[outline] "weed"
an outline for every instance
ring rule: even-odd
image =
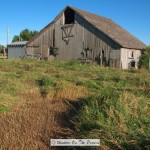
[[[0,112],[9,112],[10,110],[11,109],[3,105],[0,105]]]

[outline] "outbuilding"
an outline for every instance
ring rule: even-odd
[[[26,51],[25,44],[28,42],[26,41],[16,41],[18,42],[14,42],[12,43],[7,45],[8,51],[8,59],[16,58],[20,58],[24,56],[25,54],[25,49]]]

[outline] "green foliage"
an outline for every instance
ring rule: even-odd
[[[0,105],[0,112],[9,112],[10,110],[10,108],[3,105]]]
[[[35,30],[31,31],[29,29],[25,29],[21,31],[19,35],[15,35],[13,38],[12,42],[20,41],[18,40],[20,39],[22,41],[28,41],[34,36],[39,33],[38,32],[38,31]]]
[[[145,50],[144,51],[144,52],[141,56],[139,62],[139,67],[142,68],[149,68],[149,64],[150,54],[150,46],[147,46]]]
[[[0,53],[3,53],[4,47],[3,45],[0,45]]]
[[[112,149],[130,149],[143,148],[150,143],[148,142],[149,136],[150,131],[147,125],[150,123],[149,114],[148,116],[149,110],[147,107],[148,102],[148,98],[137,98],[131,93],[126,91],[122,92],[118,90],[113,87],[105,87],[100,93],[89,97],[84,100],[82,110],[80,110],[76,123],[76,127],[79,131],[78,137],[85,138],[100,138],[103,144],[107,146]],[[133,139],[134,143],[131,142]]]
[[[19,36],[17,35],[16,34],[13,38],[12,42],[20,41],[19,40]]]
[[[39,86],[44,86],[49,87],[47,86],[52,87],[53,87],[57,84],[53,81],[53,79],[48,76],[44,76],[42,77],[38,80],[37,81],[37,82]]]
[[[53,79],[48,76],[43,76],[37,80],[36,81],[36,82],[39,86],[40,88],[41,96],[46,97],[51,87],[52,88],[56,87],[57,84],[53,81]]]

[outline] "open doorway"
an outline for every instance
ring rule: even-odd
[[[67,9],[66,9],[64,13],[65,19],[64,25],[65,24],[74,24],[74,21],[75,15],[74,11],[69,8]]]
[[[135,60],[131,61],[131,67],[135,68],[135,61],[133,61]]]

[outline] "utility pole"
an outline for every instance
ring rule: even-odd
[[[21,35],[19,33],[19,41],[21,41]]]
[[[150,69],[150,54],[149,56],[149,71]]]
[[[9,43],[9,26],[7,29],[7,46]]]
[[[8,48],[9,40],[9,27],[7,27],[7,39],[6,44],[6,48]],[[5,47],[4,50],[4,60],[6,55]]]
[[[3,49],[4,55],[4,60],[5,58],[5,54],[6,56],[5,51],[5,46]]]

